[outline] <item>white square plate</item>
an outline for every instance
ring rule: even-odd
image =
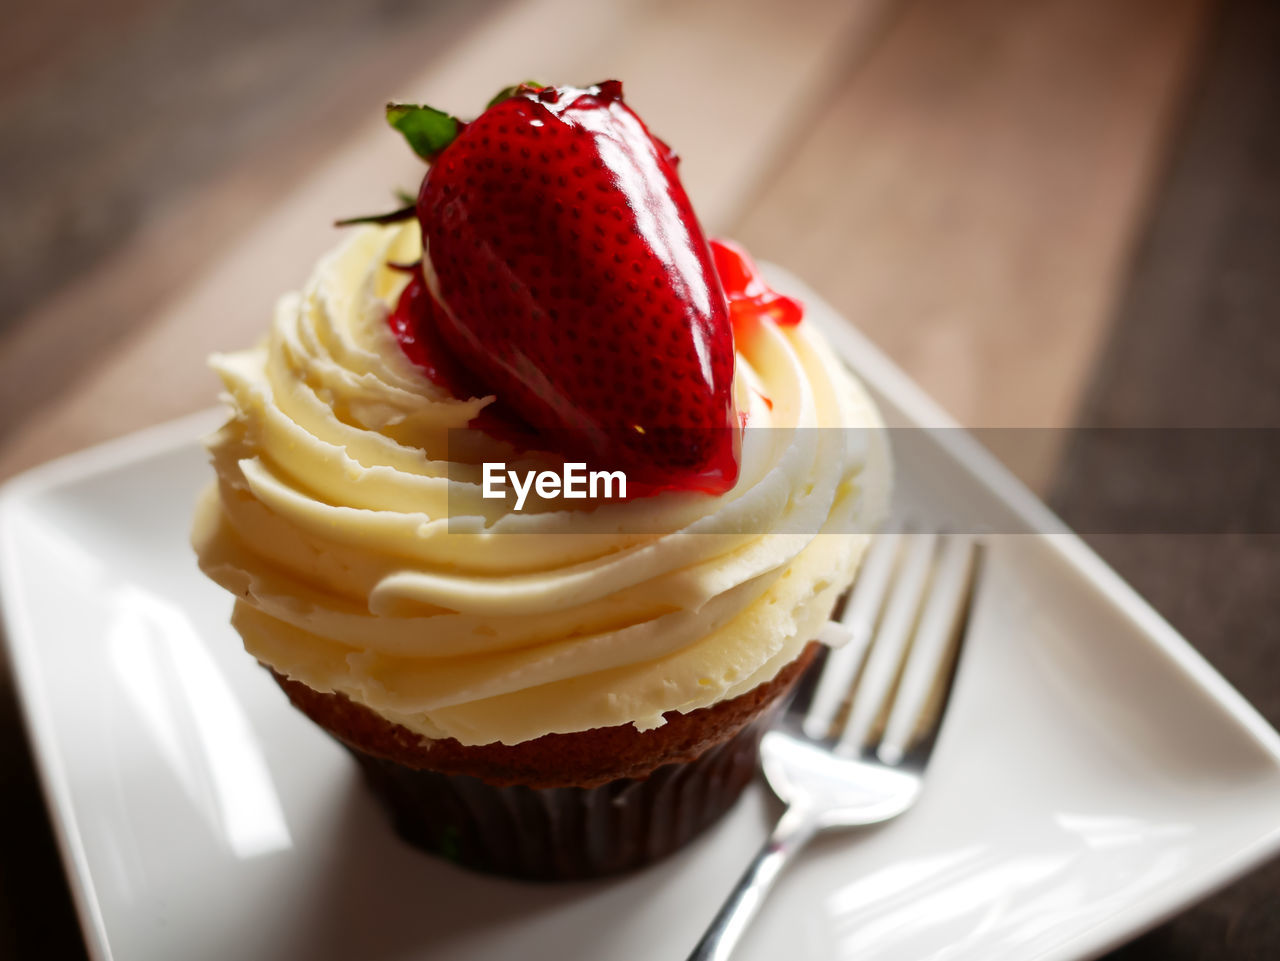
[[[710,833],[666,863],[618,881],[534,887],[476,876],[419,853],[397,841],[342,751],[289,706],[270,678],[245,655],[227,620],[230,600],[197,572],[186,534],[195,493],[211,476],[197,439],[218,417],[204,414],[61,460],[10,483],[0,502],[0,574],[10,651],[39,766],[92,957],[137,961],[185,959],[537,961],[683,959],[762,838],[774,809],[758,786]],[[1142,931],[1280,850],[1280,738],[1174,631],[1073,535],[1052,533],[994,537],[962,674],[922,800],[913,811],[882,828],[824,839],[784,878],[741,949],[741,959],[981,961],[1088,958]],[[920,498],[945,497],[1036,531],[1059,530],[1049,512],[962,432],[947,429],[898,460],[899,482]],[[897,369],[811,294],[799,291],[896,426],[952,425]]]

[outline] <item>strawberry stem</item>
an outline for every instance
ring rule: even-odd
[[[335,226],[342,227],[360,224],[390,224],[414,218],[416,214],[416,207],[412,203],[406,206],[384,214],[360,216],[342,219],[335,221]]]
[[[386,117],[389,124],[401,133],[417,155],[425,160],[431,161],[456,138],[463,125],[456,117],[428,106],[420,105],[389,103],[386,108]]]
[[[505,87],[488,102],[486,109],[490,108],[524,91],[532,91],[541,89],[547,85],[538,81],[532,80],[527,80],[518,84]]]

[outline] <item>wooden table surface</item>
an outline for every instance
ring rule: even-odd
[[[683,178],[706,225],[802,275],[967,425],[1055,428],[1094,423],[1276,426],[1280,419],[1280,12],[1263,0],[756,0],[389,2],[165,3],[160,0],[50,0],[8,12],[0,43],[0,173],[6,214],[0,234],[0,477],[95,441],[208,406],[218,390],[203,357],[256,338],[278,293],[301,283],[315,257],[334,243],[333,216],[386,208],[392,187],[415,185],[422,169],[379,118],[380,103],[395,96],[474,113],[499,86],[528,76],[573,82],[622,77],[630,101],[681,154]],[[1271,533],[1094,538],[1093,542],[1275,723],[1280,722],[1280,539]],[[0,693],[0,957],[83,957],[10,692]],[[1114,955],[1134,959],[1280,958],[1280,871],[1272,866]],[[1106,465],[1065,442],[1000,454],[1072,521],[1098,516],[1107,507]]]

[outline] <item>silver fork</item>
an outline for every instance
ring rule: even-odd
[[[921,793],[925,770],[937,739],[954,682],[982,563],[982,546],[960,535],[888,533],[876,538],[834,630],[848,632],[847,642],[829,652],[805,710],[800,696],[777,727],[765,734],[761,747],[762,766],[770,788],[788,807],[687,961],[727,961],[785,864],[820,831],[876,824],[894,818],[912,806]]]

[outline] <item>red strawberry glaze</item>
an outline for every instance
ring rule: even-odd
[[[388,318],[388,325],[407,358],[420,368],[430,379],[455,398],[468,399],[486,396],[488,392],[456,361],[439,335],[439,308],[423,280],[419,264],[406,268],[389,265],[410,273],[411,279]],[[523,423],[498,400],[482,409],[468,425],[515,446],[519,450],[536,449],[536,442],[528,425]]]
[[[674,169],[674,156],[621,100],[621,84],[611,81],[594,88],[524,88],[466,125],[439,155],[422,183],[418,214],[441,308],[436,314],[440,340],[467,373],[537,430],[555,439],[558,452],[628,474],[629,486],[723,492],[736,481],[741,430],[732,399],[734,352],[729,311],[707,244]]]
[[[766,284],[750,256],[743,247],[731,241],[712,238],[710,245],[716,269],[728,301],[730,318],[736,324],[748,316],[766,316],[781,326],[796,325],[803,317],[803,307],[799,301],[777,293]]]
[[[412,279],[402,292],[394,309],[387,318],[390,328],[408,359],[421,368],[428,377],[455,397],[464,398],[484,396],[484,392],[456,362],[439,336],[439,309],[433,300],[422,278],[420,270],[416,265],[407,269]]]

